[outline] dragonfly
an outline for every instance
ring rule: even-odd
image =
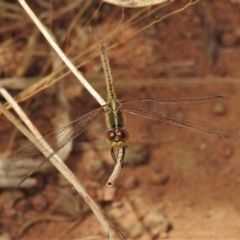
[[[27,146],[21,149],[14,154],[13,161],[17,161],[23,159],[42,153],[37,148],[43,146],[45,141],[49,143],[53,151],[50,152],[43,163],[49,159],[69,142],[76,138],[96,121],[105,115],[107,130],[105,138],[107,143],[111,145],[111,154],[115,164],[122,168],[129,138],[129,134],[125,127],[124,111],[126,112],[155,120],[201,131],[210,134],[225,138],[239,138],[239,136],[231,133],[209,123],[183,115],[176,113],[170,113],[160,108],[163,105],[169,105],[176,104],[180,105],[218,102],[222,100],[226,100],[230,97],[222,96],[209,96],[186,98],[175,98],[171,99],[157,98],[136,98],[119,100],[116,94],[112,77],[108,55],[105,45],[100,45],[100,55],[105,78],[106,89],[107,93],[107,101],[106,105],[100,107],[75,120],[66,126],[55,132],[51,133]],[[121,151],[121,155],[119,158],[115,151],[116,149]],[[27,179],[36,169],[26,177]]]

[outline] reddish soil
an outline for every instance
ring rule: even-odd
[[[66,162],[96,201],[100,204],[127,239],[159,239],[163,238],[176,239],[240,239],[240,158],[239,139],[226,139],[197,131],[132,115],[126,114],[127,126],[130,136],[124,167],[115,183],[113,192],[104,186],[111,173],[113,166],[109,147],[104,140],[106,129],[104,119],[97,122],[75,140],[76,146]],[[203,1],[148,28],[129,40],[114,48],[108,50],[117,94],[121,98],[137,97],[142,98],[176,98],[223,95],[230,96],[230,100],[218,103],[181,106],[176,106],[171,110],[211,123],[240,136],[240,109],[238,105],[240,101],[240,67],[240,1],[210,1]],[[56,171],[43,175],[44,181],[43,188],[30,190],[2,189],[0,201],[0,234],[8,233],[12,239],[57,239],[61,232],[68,228],[79,215],[83,218],[61,239],[78,239],[91,236],[95,239],[105,239],[106,235],[98,221],[72,187],[68,185]],[[79,84],[71,76],[66,88],[72,120],[98,107],[94,99],[84,90],[80,96],[75,96],[75,90]],[[96,30],[98,26],[104,34],[118,23],[121,17],[121,11],[117,11],[117,6],[104,7],[100,9],[100,17],[93,20],[92,29]],[[100,58],[96,58],[84,66],[84,75],[103,97],[105,93],[104,78],[101,68]],[[47,109],[39,102],[40,115],[44,113],[45,118],[39,118],[33,112],[33,117],[46,134],[51,126],[44,127],[58,103],[52,103],[53,99],[42,98],[48,94],[44,92],[34,96],[34,101],[44,101],[48,102]],[[2,117],[1,122],[1,151],[5,149],[14,128]],[[133,33],[151,22],[153,16],[135,26],[128,28],[113,38],[120,39]],[[156,227],[151,228],[144,223],[144,218],[157,208],[158,210]],[[156,13],[155,17],[165,14],[177,9],[188,2],[180,1],[172,4]],[[24,223],[37,217],[38,221],[27,228],[19,238],[16,233]],[[117,12],[115,21],[107,21],[107,16],[112,10]],[[15,196],[19,194],[18,201],[8,205],[5,201],[11,199],[11,195]],[[129,18],[138,10],[125,9],[125,17]],[[91,145],[83,151],[76,151],[83,142]],[[138,223],[142,224],[139,231],[136,227]],[[96,20],[101,23],[96,27]],[[102,166],[99,162],[105,162]]]

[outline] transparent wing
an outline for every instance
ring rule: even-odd
[[[218,127],[203,121],[196,119],[190,117],[182,114],[169,112],[164,110],[160,109],[162,103],[166,104],[167,103],[184,103],[188,104],[199,103],[205,103],[218,101],[221,99],[225,99],[225,97],[218,96],[214,97],[189,98],[179,99],[138,99],[140,100],[135,99],[130,101],[124,100],[120,102],[120,106],[123,110],[128,112],[132,114],[136,114],[144,117],[153,119],[159,121],[174,124],[178,126],[181,126],[194,129],[214,135],[226,138],[240,138],[240,136],[230,132],[224,130]]]
[[[150,103],[156,102],[159,104],[200,104],[217,102],[225,100],[229,100],[231,98],[228,96],[205,96],[203,97],[186,98],[168,99],[161,99],[153,98],[155,99],[149,98],[151,99],[128,99],[120,101],[122,103],[133,104],[136,102],[152,102]]]
[[[11,157],[11,161],[17,161],[25,159],[29,157],[41,154],[40,150],[37,148],[44,145],[44,141],[48,142],[48,143],[51,147],[53,150],[47,157],[48,160],[51,157],[58,151],[62,148],[70,141],[75,138],[79,135],[84,131],[92,124],[97,120],[103,116],[105,112],[104,108],[101,107],[77,119],[66,126],[62,128],[56,132],[51,133],[29,145],[28,146],[21,149],[17,152]]]

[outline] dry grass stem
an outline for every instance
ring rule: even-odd
[[[57,44],[53,39],[49,33],[37,17],[26,3],[24,0],[19,0],[19,2],[32,20],[36,25],[41,32],[52,47],[63,61],[69,68],[76,77],[89,92],[99,103],[101,105],[105,105],[106,103],[98,93],[92,87],[77,69],[66,56]]]
[[[84,49],[79,50],[79,38],[84,35],[88,24],[83,27],[74,39],[66,52],[69,54],[73,54],[72,60],[75,63],[80,63],[75,66],[78,68],[84,65],[98,56],[99,56],[98,52],[94,50],[103,42],[109,42],[111,39],[111,44],[108,44],[108,49],[112,48],[129,41],[129,39],[133,37],[143,31],[166,18],[172,15],[180,12],[184,10],[197,2],[198,1],[190,1],[186,5],[178,10],[173,12],[169,14],[164,15],[159,19],[155,19],[150,23],[129,35],[121,38],[117,37],[119,34],[129,28],[133,27],[141,21],[153,14],[166,5],[160,4],[151,9],[145,8],[139,9],[139,11],[132,16],[128,18],[124,21],[124,13],[123,13],[118,25],[109,32],[103,35],[100,40],[96,38],[94,44]],[[50,86],[67,76],[71,71],[66,70],[65,65],[60,68],[56,69],[49,75],[44,77],[38,82],[23,91],[14,99],[18,102],[23,101],[33,96],[37,93]],[[74,25],[77,28],[76,23],[77,21],[75,17],[70,25],[72,30]],[[52,15],[53,20],[61,14],[57,9],[53,17]],[[69,11],[69,5],[68,8],[64,8],[65,12]],[[101,5],[101,3],[98,8],[93,15],[98,11]],[[17,9],[16,12],[21,12],[21,9]],[[74,54],[78,50],[78,55]],[[10,106],[5,105],[6,109]],[[67,32],[71,30],[70,29],[65,31]],[[21,28],[25,28],[22,25]],[[87,59],[86,56],[90,56]],[[81,16],[81,14],[78,15]]]
[[[64,163],[56,154],[49,159],[52,163],[64,176],[75,188],[89,206],[96,216],[100,223],[103,227],[110,239],[123,239],[122,235],[115,228],[108,219],[107,217],[100,207],[90,196],[85,190],[80,182]],[[5,89],[1,88],[0,92],[12,107],[18,114],[22,120],[28,127],[33,133],[29,132],[19,121],[16,121],[15,117],[11,113],[6,110],[2,110],[6,117],[25,135],[33,142],[37,139],[43,138],[39,132],[31,122],[26,115],[15,101]],[[38,148],[47,157],[49,152],[50,153],[53,151],[46,141],[44,145]]]

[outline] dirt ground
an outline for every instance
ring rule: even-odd
[[[68,51],[75,40],[79,42],[79,47],[68,55],[102,97],[106,95],[104,78],[96,42],[107,36],[106,40],[116,91],[119,98],[181,98],[207,96],[230,96],[230,100],[214,103],[191,105],[159,106],[161,108],[207,122],[220,127],[228,132],[240,136],[240,94],[240,19],[240,0],[202,0],[182,11],[150,26],[153,21],[184,6],[188,1],[175,1],[151,14],[152,7],[138,17],[146,13],[146,18],[116,33],[116,29],[141,11],[141,9],[124,9],[104,3],[99,8],[99,1],[89,4],[81,18],[77,18],[82,2],[72,8],[70,13],[60,14],[69,5],[67,0],[61,2],[61,7],[54,1],[49,2],[37,1],[30,5],[52,30],[55,37],[60,42],[64,52]],[[126,113],[127,128],[130,136],[124,166],[112,189],[105,186],[114,165],[110,152],[110,148],[105,141],[106,128],[104,119],[99,120],[74,140],[73,149],[66,162],[90,194],[101,206],[110,218],[127,239],[240,239],[240,158],[239,139],[223,138],[191,129],[160,122]],[[52,169],[44,173],[35,173],[39,183],[35,188],[25,189],[12,187],[0,189],[0,239],[106,239],[106,234],[94,215],[69,183],[56,170]],[[26,71],[20,75],[18,65],[22,64],[28,41],[27,36],[35,35],[34,25],[26,15],[18,26],[19,31],[11,30],[18,20],[13,17],[7,26],[0,23],[0,58],[2,49],[7,45],[12,52],[0,59],[1,68],[0,81],[15,77],[27,78],[48,76],[55,69],[48,62],[50,48],[42,36],[34,47],[34,53]],[[36,94],[21,104],[44,135],[54,130],[51,121],[60,105],[52,87]],[[62,80],[71,121],[99,107],[98,103],[79,84],[72,75],[67,75]],[[0,149],[3,157],[6,149],[12,152],[26,145],[26,141],[2,115],[0,121]],[[10,94],[16,95],[26,88],[14,89],[9,87]],[[95,46],[79,59],[76,58],[84,50],[83,43],[86,49]],[[16,0],[4,2],[21,9]],[[53,20],[50,24],[44,16],[44,11],[50,15]],[[81,39],[77,39],[77,31],[82,30],[82,26],[88,26],[80,33]],[[10,36],[14,40],[10,45],[6,43]],[[76,25],[70,30],[70,24],[73,19]],[[55,77],[64,75],[66,68]],[[7,14],[2,14],[2,19],[7,20]],[[9,14],[16,13],[13,7]],[[63,41],[64,33],[68,36]]]

